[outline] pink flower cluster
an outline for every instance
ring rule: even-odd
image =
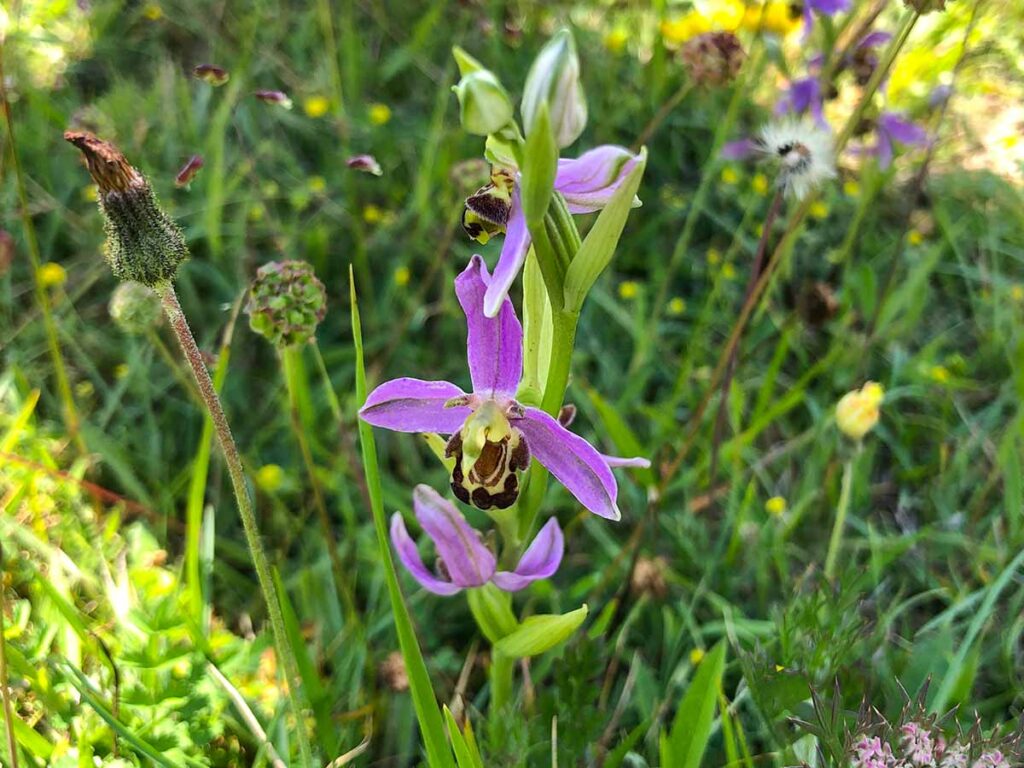
[[[879,736],[860,735],[853,743],[849,764],[850,768],[1013,768],[1019,763],[1011,763],[1008,755],[996,748],[985,748],[980,753],[976,745],[954,741],[949,744],[939,732],[915,722],[908,722],[900,727],[893,736],[891,744]]]

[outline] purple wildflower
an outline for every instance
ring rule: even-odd
[[[851,0],[806,0],[803,4],[803,9],[805,29],[808,33],[813,23],[813,15],[822,15],[831,17],[850,8]]]
[[[776,104],[774,113],[777,117],[786,114],[802,115],[809,112],[819,124],[824,124],[822,91],[819,79],[814,76],[810,76],[792,81]]]
[[[1004,754],[1000,750],[996,749],[984,753],[973,763],[972,768],[1010,768],[1010,763]]]
[[[880,737],[871,737],[863,736],[855,744],[853,750],[854,754],[850,764],[852,768],[893,768],[895,764],[895,758],[889,745],[881,741]]]
[[[564,537],[556,519],[552,518],[544,525],[524,553],[513,571],[498,571],[495,555],[486,547],[477,531],[470,526],[456,507],[427,485],[418,485],[414,491],[414,511],[420,525],[434,543],[439,561],[438,574],[433,573],[425,566],[400,514],[394,513],[391,523],[391,538],[400,560],[413,577],[428,591],[443,596],[453,595],[465,588],[479,587],[491,582],[506,591],[518,591],[537,580],[549,577],[558,569],[564,552]]]
[[[519,491],[518,473],[528,467],[531,454],[591,512],[614,521],[621,517],[617,504],[617,483],[605,458],[584,439],[572,433],[544,411],[521,405],[514,398],[522,376],[522,328],[509,299],[503,295],[494,318],[485,314],[485,302],[495,285],[482,259],[475,255],[455,282],[457,296],[466,315],[468,330],[467,354],[474,392],[468,394],[451,382],[401,378],[381,384],[370,394],[359,415],[374,426],[405,432],[431,432],[450,435],[445,455],[455,458],[450,484],[458,499],[482,509],[507,508],[516,501]]]
[[[883,111],[879,116],[876,125],[876,142],[871,151],[878,159],[879,166],[883,169],[890,167],[894,153],[894,145],[898,143],[908,146],[925,146],[928,142],[927,133],[922,127],[906,119],[896,112]]]
[[[505,233],[505,240],[486,295],[484,310],[486,317],[496,317],[512,283],[522,267],[531,244],[531,240],[520,200],[518,169],[497,167],[492,171],[491,182],[467,198],[462,224],[470,236],[483,244],[494,234]],[[612,145],[605,145],[589,151],[575,159],[559,159],[554,189],[564,196],[570,213],[579,214],[595,212],[605,206],[640,158],[624,148]]]
[[[911,722],[903,725],[901,729],[901,744],[904,757],[914,766],[930,766],[934,765],[935,744],[929,731],[923,728],[916,723]]]

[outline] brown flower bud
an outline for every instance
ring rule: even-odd
[[[403,692],[409,690],[409,680],[404,660],[400,651],[392,651],[381,663],[379,667],[379,675],[386,686],[393,692]]]
[[[636,563],[631,578],[631,591],[636,595],[641,596],[645,595],[657,599],[664,599],[668,592],[666,579],[667,563],[664,557],[658,556],[653,558],[639,557]]]
[[[693,82],[698,85],[721,86],[730,83],[737,75],[745,58],[745,53],[738,38],[730,32],[711,32],[692,38],[680,50],[680,57],[690,73]]]
[[[105,219],[107,240],[104,254],[116,278],[125,281],[135,281],[154,288],[173,279],[178,267],[189,255],[181,230],[162,210],[146,178],[130,164],[115,145],[84,131],[66,131],[63,137],[82,152],[89,172],[98,188],[99,205]]]

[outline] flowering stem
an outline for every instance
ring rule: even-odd
[[[171,327],[178,340],[187,363],[191,369],[206,409],[210,417],[227,466],[237,506],[261,591],[266,605],[276,650],[285,672],[289,700],[296,722],[295,732],[304,765],[312,765],[312,753],[297,690],[300,680],[298,665],[287,636],[281,607],[276,595],[272,574],[260,536],[252,501],[247,488],[241,459],[219,398],[173,287],[169,282],[155,288],[160,297]]]
[[[514,668],[514,660],[497,652],[493,652],[491,662],[490,678],[491,688],[491,700],[489,706],[489,711],[492,718],[492,722],[499,723],[511,698]]]
[[[861,445],[859,442],[856,451],[845,463],[842,477],[840,494],[834,523],[827,552],[824,569],[826,579],[831,581],[834,575],[838,555],[841,544],[845,523],[849,508],[852,485],[854,463],[861,450]]]
[[[6,647],[4,617],[6,606],[5,596],[2,579],[0,579],[0,694],[3,706],[5,723],[6,739],[10,756],[10,764],[12,768],[18,768],[18,753],[14,730],[14,715],[11,701],[6,656]],[[0,542],[0,567],[3,563],[3,553],[2,542]]]

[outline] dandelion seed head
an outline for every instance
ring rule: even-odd
[[[758,139],[759,149],[766,155],[775,159],[780,166],[779,182],[788,194],[799,200],[805,198],[809,192],[825,181],[836,176],[833,139],[831,132],[808,118],[790,118],[765,125]]]

